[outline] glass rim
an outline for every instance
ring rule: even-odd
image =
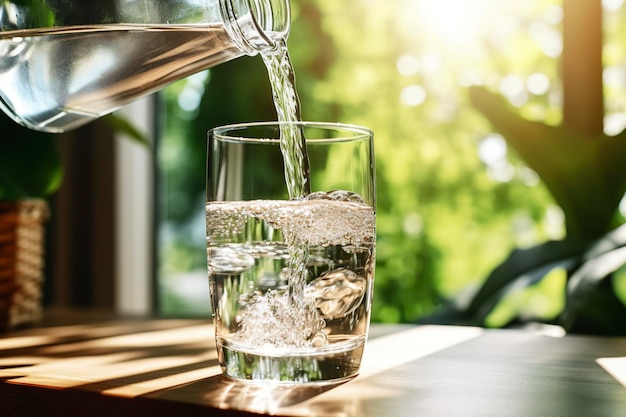
[[[351,133],[351,135],[346,134],[336,137],[327,138],[305,137],[307,142],[312,141],[319,143],[328,143],[352,141],[362,139],[372,140],[374,136],[374,132],[370,129],[366,127],[354,124],[336,122],[308,121],[283,122],[279,121],[264,121],[262,122],[246,122],[224,125],[213,128],[208,131],[208,138],[213,137],[219,140],[225,140],[246,143],[280,143],[280,137],[248,137],[229,133],[251,128],[274,127],[280,130],[280,126],[297,126],[305,128],[308,127],[331,131],[343,131]]]

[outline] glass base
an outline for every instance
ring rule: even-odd
[[[283,354],[277,355],[261,354],[258,349],[253,352],[238,349],[223,340],[218,341],[218,352],[220,364],[225,375],[240,381],[256,383],[268,383],[284,385],[317,384],[337,384],[354,378],[359,372],[364,345],[364,340],[356,344],[349,344],[348,348],[340,351],[332,350],[311,354]]]

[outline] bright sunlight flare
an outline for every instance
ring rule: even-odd
[[[405,6],[408,10],[408,14],[415,16],[428,32],[453,48],[463,46],[478,41],[484,33],[485,27],[499,25],[498,17],[505,2],[494,0],[405,0]]]

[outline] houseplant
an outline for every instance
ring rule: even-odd
[[[64,171],[62,159],[56,143],[65,139],[57,135],[33,131],[19,125],[0,111],[0,230],[0,329],[9,328],[36,321],[41,315],[43,272],[44,239],[45,223],[50,215],[47,201],[62,185]],[[117,115],[109,115],[104,118],[115,131],[125,133],[125,136],[147,144],[146,138],[140,133],[126,120]]]
[[[37,320],[41,314],[41,297],[43,277],[43,252],[44,224],[49,215],[46,198],[57,190],[61,184],[63,173],[61,159],[56,147],[54,136],[29,130],[17,124],[2,113],[0,120],[0,128],[2,132],[0,139],[0,329],[13,327]]]

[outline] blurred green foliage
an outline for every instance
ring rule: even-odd
[[[406,322],[418,320],[450,300],[463,304],[514,248],[527,248],[565,235],[563,214],[535,172],[526,165],[469,101],[468,86],[480,83],[500,92],[523,117],[556,126],[561,120],[562,89],[559,78],[562,15],[561,0],[500,1],[482,0],[397,0],[392,4],[362,0],[292,0],[293,20],[289,43],[305,120],[339,121],[367,126],[374,130],[377,168],[377,262],[373,312],[373,321]],[[205,81],[200,75],[177,83],[163,92],[165,133],[159,152],[164,187],[161,280],[185,270],[205,268],[203,214],[206,131],[217,125],[233,122],[275,119],[266,72],[259,57],[245,57],[209,70]],[[557,270],[538,285],[512,293],[487,318],[486,325],[499,326],[518,316],[554,318],[564,305],[565,279]],[[607,129],[626,120],[624,70],[620,65],[626,55],[626,43],[620,41],[626,29],[618,24],[626,13],[623,2],[614,2],[613,10],[607,10],[605,45],[607,81],[606,94]],[[183,256],[168,255],[184,245],[196,248]]]
[[[619,285],[626,263],[626,226],[620,209],[626,190],[626,148],[623,112],[605,113],[604,83],[612,83],[610,74],[620,67],[604,65],[604,44],[604,20],[611,15],[605,12],[623,6],[623,0],[617,2],[562,0],[562,52],[560,60],[560,74],[563,117],[558,124],[530,120],[505,99],[506,90],[495,93],[488,88],[476,86],[469,91],[472,103],[504,137],[507,142],[539,176],[563,212],[566,232],[563,239],[547,241],[529,248],[515,248],[507,259],[494,269],[466,306],[449,305],[423,321],[487,325],[506,306],[511,306],[512,296],[519,295],[522,288],[537,287],[556,276],[565,277],[560,292],[565,295],[564,303],[551,318],[541,317],[540,321],[557,324],[569,332],[621,335],[626,334],[623,318],[626,314],[626,301]],[[538,317],[514,313],[501,323],[537,321]],[[533,89],[534,80],[527,88]]]
[[[60,186],[63,176],[62,162],[56,144],[54,135],[33,131],[19,125],[3,113],[0,113],[0,180],[0,200],[14,200],[28,198],[43,198],[55,193]]]

